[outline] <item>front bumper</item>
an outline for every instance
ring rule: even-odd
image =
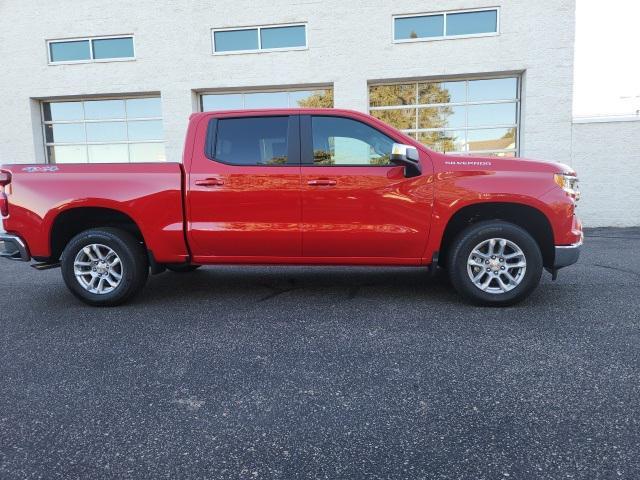
[[[6,233],[7,232],[0,232],[0,258],[7,258],[12,260],[29,261],[31,258],[27,247],[24,241],[18,236]]]
[[[583,241],[581,240],[577,243],[572,245],[564,246],[555,246],[555,253],[554,268],[555,270],[574,264],[578,261],[582,247]]]

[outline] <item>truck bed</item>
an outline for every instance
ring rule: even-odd
[[[51,256],[50,234],[57,218],[70,209],[85,208],[88,216],[97,209],[112,209],[135,218],[146,243],[158,262],[182,262],[188,257],[184,233],[183,182],[184,173],[181,163],[158,163],[128,164],[64,164],[54,165],[32,164],[17,164],[1,165],[0,169],[11,173],[11,182],[5,189],[9,205],[9,216],[3,220],[4,231],[19,232],[26,241],[32,257],[45,259]]]

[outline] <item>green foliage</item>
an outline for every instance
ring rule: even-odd
[[[298,100],[298,106],[302,108],[332,108],[334,104],[333,92],[332,88],[315,92],[310,96],[305,99]]]
[[[436,104],[445,104],[451,101],[451,96],[448,90],[440,83],[410,83],[412,84],[376,85],[370,87],[370,103],[371,107],[384,106],[397,106],[398,108],[387,110],[374,110],[370,113],[377,118],[401,130],[426,129],[442,129],[448,126],[450,117],[453,113],[453,109],[449,106],[425,107],[417,109],[415,105]],[[441,151],[454,151],[456,138],[447,132],[439,131],[436,132],[423,132],[418,135],[418,139],[428,147]]]

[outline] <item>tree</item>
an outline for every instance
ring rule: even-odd
[[[311,96],[307,97],[308,98],[298,100],[298,106],[304,108],[332,108],[334,103],[333,93],[333,89],[327,89],[314,92]]]
[[[451,95],[442,83],[410,83],[412,84],[375,85],[370,87],[370,103],[371,107],[384,106],[398,106],[390,110],[374,110],[370,113],[377,118],[401,130],[420,129],[442,129],[448,126],[448,119],[453,114],[453,110],[450,106],[416,107],[417,105],[438,104],[445,104],[451,102]],[[434,131],[432,132],[422,132],[414,136],[420,141],[431,148],[441,151],[455,151],[455,136],[443,131]]]

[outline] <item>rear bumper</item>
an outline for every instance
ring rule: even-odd
[[[24,241],[18,236],[10,234],[4,232],[0,232],[0,257],[13,260],[28,261],[31,259],[28,249]]]
[[[574,264],[578,261],[583,243],[581,239],[578,243],[572,245],[564,246],[555,246],[555,252],[554,269],[558,269]]]

